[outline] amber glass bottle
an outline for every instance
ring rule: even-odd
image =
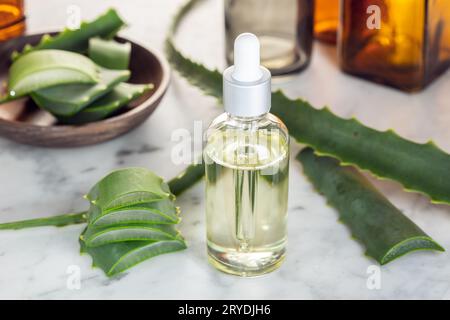
[[[314,32],[315,38],[321,41],[329,43],[334,44],[336,43],[337,31],[339,23],[339,0],[315,0],[314,27]]]
[[[24,7],[23,0],[0,0],[0,41],[6,40],[20,35],[24,33],[25,27],[25,22]]]
[[[422,89],[450,66],[450,0],[341,0],[342,9],[341,30],[339,37],[339,49],[341,66],[344,71],[364,78],[396,87],[406,91],[416,91]]]

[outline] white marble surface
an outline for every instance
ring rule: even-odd
[[[292,160],[290,187],[289,222],[289,248],[287,259],[281,269],[269,275],[254,279],[243,279],[219,273],[207,264],[205,254],[203,184],[198,184],[178,199],[185,215],[181,227],[190,247],[183,252],[161,256],[143,263],[116,279],[107,279],[99,269],[91,269],[89,257],[79,255],[77,238],[83,226],[0,232],[0,298],[41,299],[149,298],[170,299],[285,298],[292,299],[354,298],[359,299],[384,298],[450,298],[450,267],[448,253],[417,252],[404,257],[381,269],[381,290],[369,290],[366,285],[368,268],[375,262],[364,256],[362,246],[351,239],[347,227],[337,222],[337,213],[325,204],[325,199],[313,191],[303,175],[299,164]],[[220,110],[212,99],[204,97],[174,73],[170,89],[157,111],[144,125],[119,139],[93,147],[59,150],[37,148],[21,145],[0,138],[0,222],[57,214],[84,209],[87,205],[81,196],[96,181],[113,168],[128,166],[145,166],[168,178],[183,168],[170,163],[171,132],[178,127],[193,130],[193,120],[203,120],[205,126]],[[450,72],[444,75],[423,93],[410,95],[344,75],[337,68],[333,48],[316,45],[312,63],[308,69],[290,81],[279,85],[291,97],[299,96],[309,100],[316,106],[329,105],[334,112],[344,117],[356,116],[365,124],[378,129],[394,128],[402,136],[421,142],[431,139],[450,153]],[[117,7],[131,26],[122,33],[153,48],[162,49],[164,36],[170,20],[181,0],[88,1],[58,0],[27,1],[30,33],[63,27],[65,23],[67,5],[74,3],[80,6],[84,17],[89,20],[110,6]],[[223,44],[222,11],[220,1],[210,0],[187,20],[178,42],[185,52],[212,67],[223,67]],[[450,207],[430,205],[424,196],[404,192],[397,183],[373,180],[388,198],[443,246],[450,250]],[[67,286],[67,270],[70,265],[80,266],[82,280],[80,290],[70,290]]]

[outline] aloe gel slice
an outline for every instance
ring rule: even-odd
[[[98,247],[87,247],[83,240],[80,239],[81,254],[87,253],[92,257],[93,263],[93,267],[101,268],[109,277],[116,275],[150,258],[163,254],[182,250],[186,248],[185,242],[181,238],[176,240],[152,241],[131,241],[108,244]]]
[[[58,119],[61,123],[68,124],[82,124],[102,120],[115,113],[132,101],[140,97],[154,86],[150,84],[145,84],[141,85],[137,84],[119,83],[113,90],[73,116],[69,117],[58,117]]]
[[[15,52],[12,58],[15,60],[24,55],[37,50],[50,49],[55,49],[72,51],[77,52],[85,52],[88,47],[89,38],[95,37],[110,38],[114,36],[125,24],[118,14],[115,9],[110,9],[104,13],[104,14],[89,22],[83,22],[79,29],[73,30],[67,29],[54,36],[44,35],[36,46],[26,45],[22,53]]]
[[[353,237],[362,242],[367,249],[366,254],[374,258],[382,265],[390,262],[403,255],[416,250],[430,250],[445,251],[442,247],[438,244],[385,198],[366,178],[353,168],[340,166],[338,160],[328,157],[317,157],[312,149],[306,148],[296,157],[302,164],[305,173],[318,191],[326,197],[330,205],[336,208],[339,213],[340,220],[350,228]]]
[[[57,116],[71,116],[76,114],[97,99],[103,96],[112,90],[118,83],[128,80],[130,76],[130,72],[127,70],[121,70],[119,71],[100,68],[100,78],[98,83],[94,85],[75,84],[56,86],[31,93],[31,96],[36,104],[43,109]]]
[[[100,180],[90,191],[86,196],[89,201],[101,209],[101,214],[105,214],[106,211],[121,208],[132,205],[136,205],[166,199],[173,197],[168,186],[163,179],[147,169],[136,167],[116,170],[112,172]]]
[[[88,247],[96,247],[107,244],[128,241],[149,241],[172,240],[177,240],[178,232],[173,225],[160,225],[138,224],[125,224],[123,225],[119,225],[103,227],[96,227],[89,225],[85,232],[82,240],[85,242]]]
[[[128,42],[124,43],[120,43],[116,41],[112,40],[106,40],[99,38],[90,38],[89,43],[88,56],[96,63],[101,66],[110,69],[128,69],[130,59],[131,49],[131,44]]]
[[[59,50],[43,50],[30,53],[16,60],[10,68],[9,72],[8,85],[9,95],[15,97],[25,96],[31,92],[57,85],[78,83],[93,84],[99,81],[98,67],[88,58],[82,55],[71,52]]]
[[[151,224],[177,224],[180,220],[178,216],[179,214],[179,210],[175,205],[173,201],[169,199],[163,199],[163,200],[146,203],[142,203],[137,205],[133,205],[120,208],[111,211],[101,212],[100,208],[91,204],[89,211],[89,216],[92,218],[88,221],[95,226],[116,225],[128,223]]]

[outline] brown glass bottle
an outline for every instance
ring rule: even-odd
[[[20,35],[25,31],[25,22],[24,7],[23,0],[0,0],[0,42]]]
[[[342,9],[341,29],[339,43],[340,63],[343,70],[349,73],[371,80],[389,85],[407,91],[416,91],[424,88],[450,66],[450,0],[341,0]],[[373,19],[380,16],[380,25]]]
[[[336,44],[337,32],[338,27],[339,23],[339,0],[315,0],[314,23],[314,32],[315,38],[321,41],[332,44]]]
[[[311,56],[313,37],[313,18],[314,0],[224,0],[226,43],[226,58],[229,65],[233,65],[233,49],[234,41],[239,34],[249,31],[259,37],[261,44],[261,63],[270,70],[273,76],[281,76],[300,71],[308,65]]]

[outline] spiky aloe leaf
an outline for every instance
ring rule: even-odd
[[[15,52],[12,57],[15,60],[25,54],[36,50],[49,49],[58,49],[79,52],[83,52],[87,51],[89,39],[94,37],[111,38],[126,24],[124,22],[114,9],[109,9],[107,12],[90,22],[83,22],[79,29],[73,30],[67,29],[55,36],[46,35],[42,37],[40,42],[36,46],[27,45],[21,53]]]
[[[79,84],[59,85],[36,91],[31,93],[34,102],[40,107],[57,116],[71,117],[75,115],[92,103],[94,101],[108,93],[120,82],[128,80],[130,76],[130,71],[126,70],[110,70],[99,67],[99,82],[93,85]]]
[[[383,265],[403,255],[416,250],[431,250],[444,251],[444,249],[387,200],[383,195],[374,188],[366,178],[353,168],[340,166],[336,159],[328,157],[316,156],[311,148],[307,148],[298,154],[297,159],[302,163],[304,171],[319,193],[323,194],[327,199],[330,205],[336,208],[339,213],[340,220],[350,228],[353,237],[362,242],[367,249],[366,254],[372,257]]]
[[[150,241],[130,241],[108,244],[98,247],[87,247],[84,241],[80,240],[80,253],[87,253],[93,258],[93,267],[101,268],[107,276],[112,277],[148,259],[163,254],[183,250],[187,247],[185,243],[181,238],[176,240]]]
[[[428,195],[432,202],[450,204],[450,155],[436,147],[432,142],[425,144],[418,144],[400,137],[391,130],[382,132],[369,128],[354,119],[343,119],[333,114],[326,108],[320,110],[314,108],[308,103],[302,100],[292,100],[286,97],[282,92],[278,91],[272,95],[272,107],[271,112],[284,121],[288,128],[290,133],[297,141],[310,146],[319,154],[331,156],[340,160],[342,165],[354,165],[364,170],[368,170],[379,177],[398,181],[409,191],[419,192]],[[195,4],[203,0],[191,0],[183,7],[176,16],[166,42],[166,52],[169,60],[175,69],[192,84],[197,86],[207,94],[215,97],[220,100],[222,96],[222,79],[218,70],[211,70],[183,56],[174,44],[174,34],[183,18]]]
[[[273,94],[273,113],[282,119],[289,129],[290,133],[297,141],[308,145],[314,148],[317,154],[331,156],[340,160],[342,165],[355,165],[361,169],[370,171],[378,177],[395,180],[403,184],[407,191],[413,191],[422,193],[430,197],[433,203],[450,203],[450,155],[438,148],[432,142],[421,144],[406,140],[398,135],[392,130],[382,132],[366,127],[355,119],[342,119],[331,113],[328,108],[317,110],[308,103],[302,100],[290,100],[279,91]]]

